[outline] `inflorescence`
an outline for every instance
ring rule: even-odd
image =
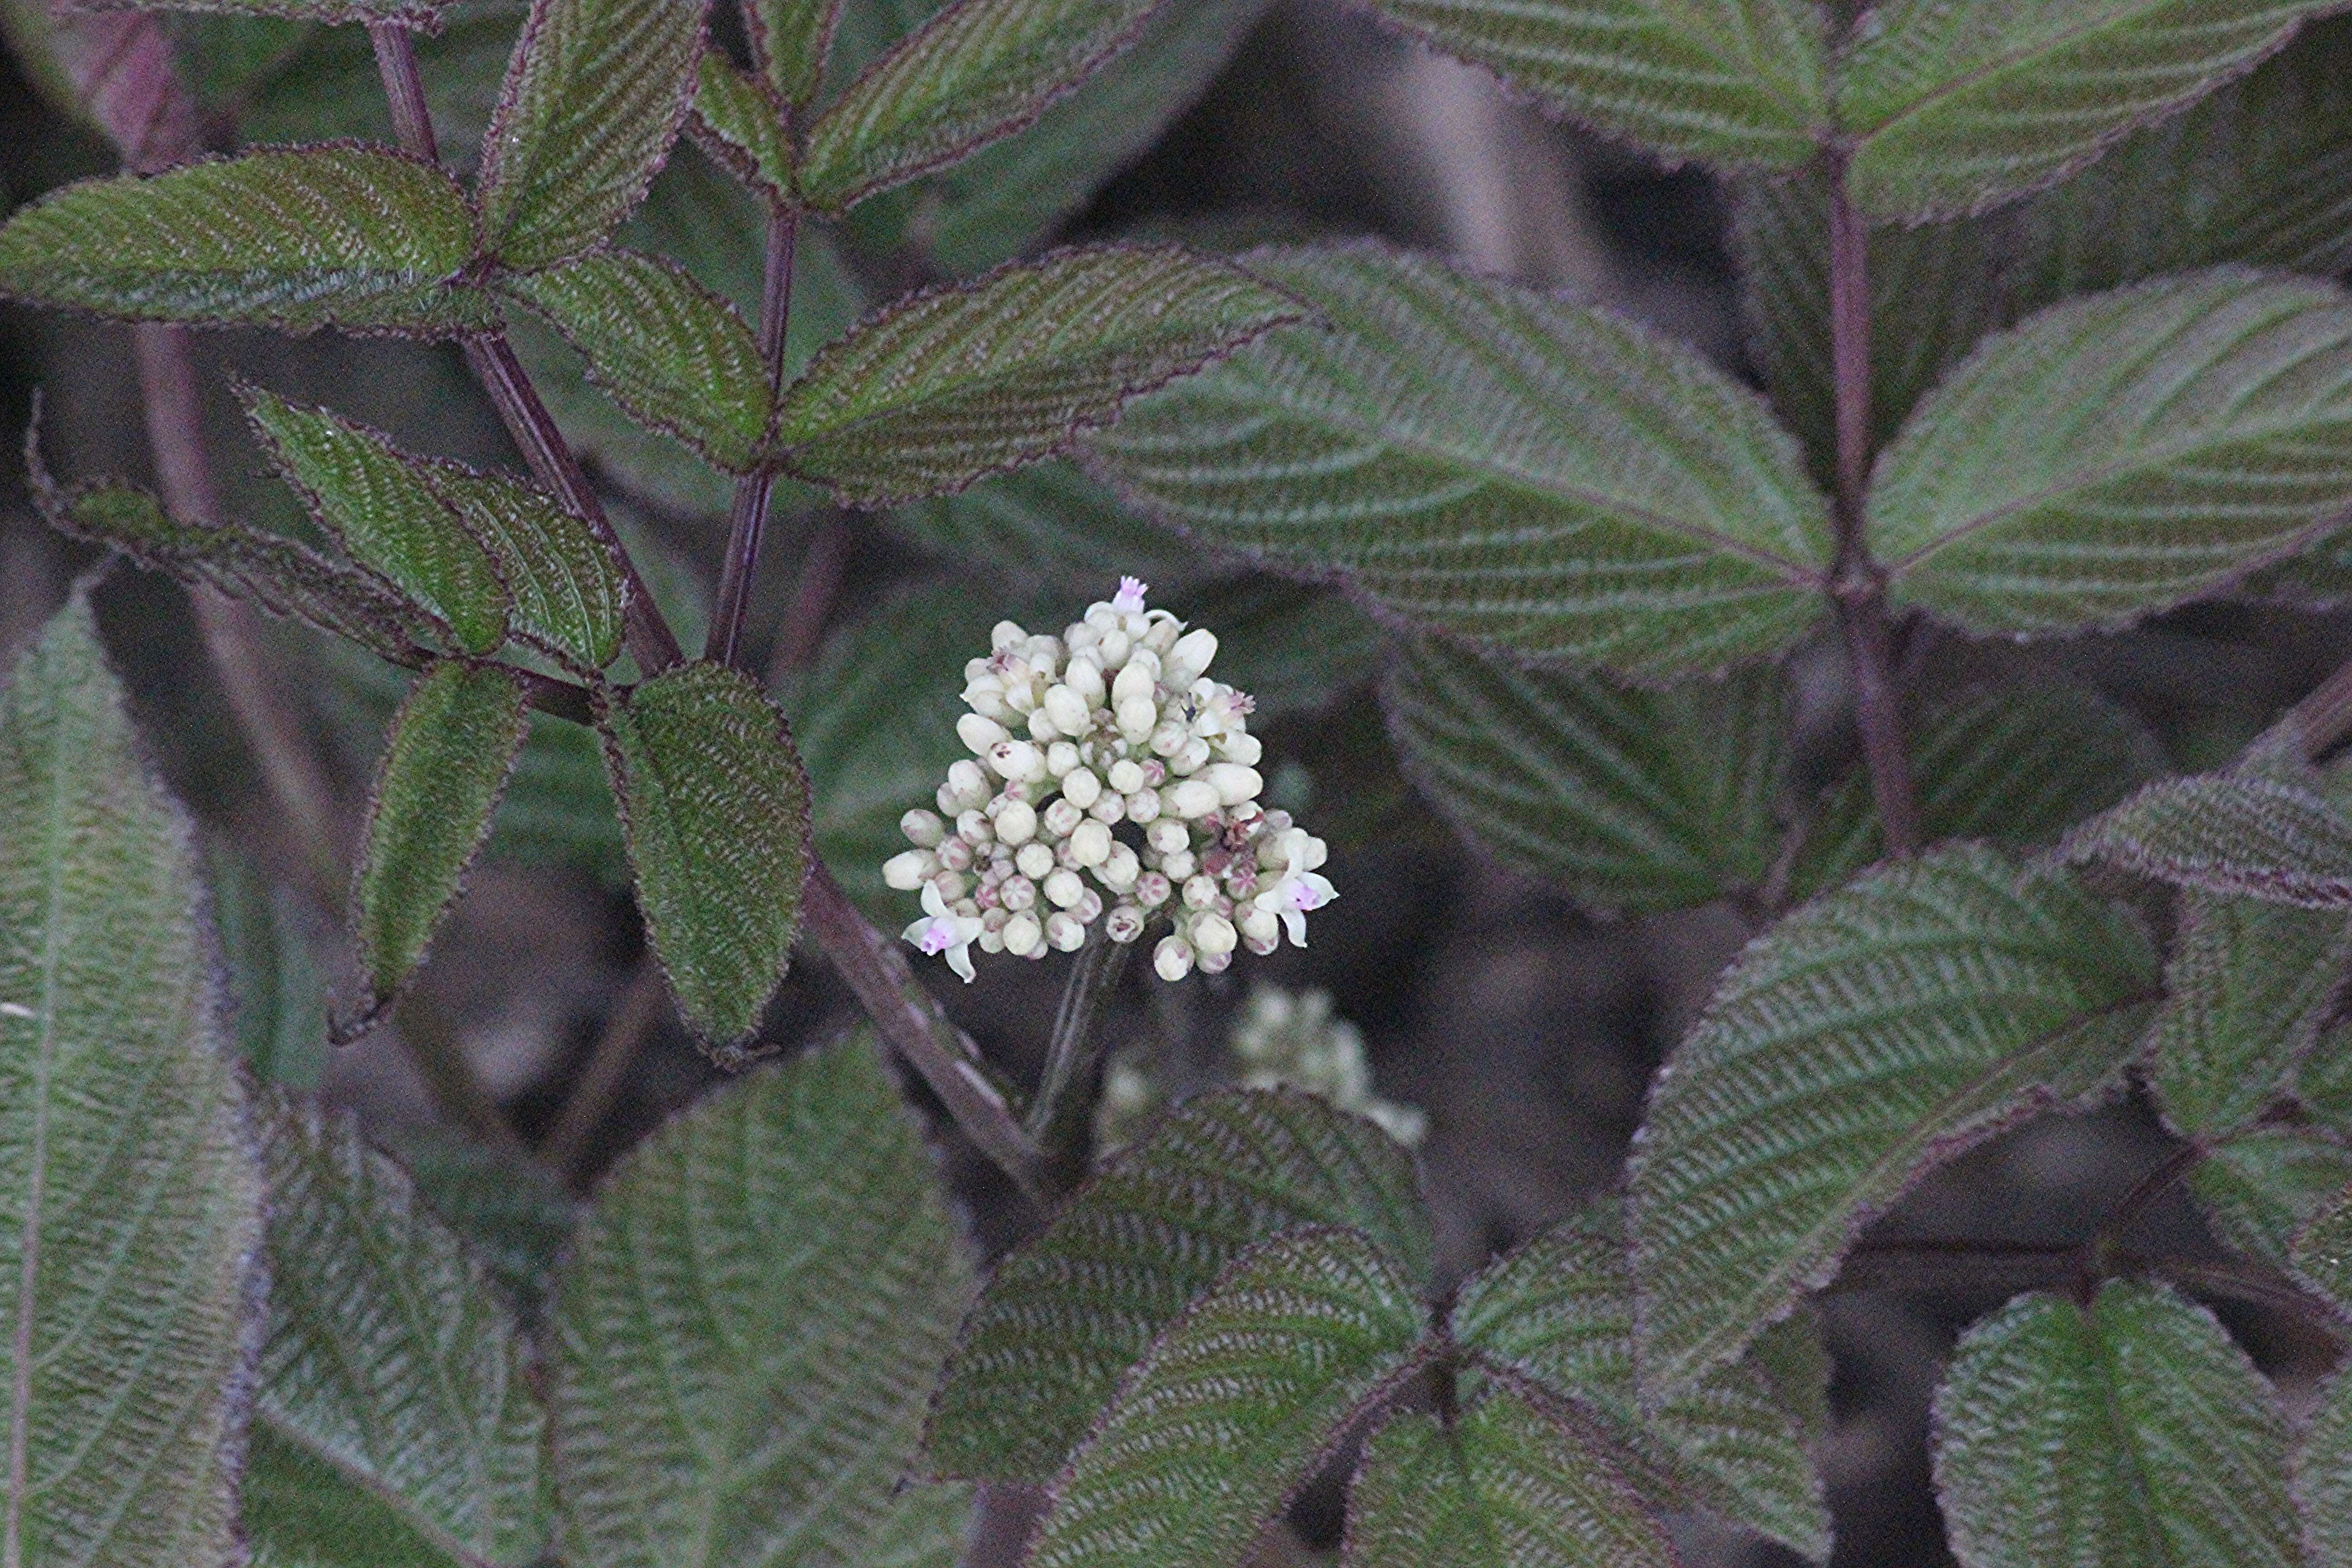
[[[1246,731],[1252,699],[1206,676],[1218,639],[1143,603],[1146,584],[1125,577],[1112,600],[1096,603],[1059,637],[1030,634],[1008,620],[993,627],[990,655],[968,662],[959,736],[975,757],[955,763],[937,795],[938,811],[909,810],[900,824],[914,847],[885,864],[889,887],[921,892],[925,916],[906,928],[905,939],[972,980],[971,946],[1033,959],[1081,948],[1098,920],[1109,942],[1132,944],[1163,914],[1173,927],[1154,947],[1154,969],[1166,980],[1226,969],[1237,946],[1269,954],[1286,930],[1294,944],[1305,946],[1305,915],[1338,896],[1319,868],[1328,847],[1282,812],[1261,807],[1260,742]]]

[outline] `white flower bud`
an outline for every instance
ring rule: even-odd
[[[988,777],[979,763],[969,759],[962,759],[950,765],[941,795],[952,801],[952,805],[943,805],[942,809],[959,812],[983,805],[992,792]]]
[[[959,871],[970,870],[973,863],[973,850],[971,845],[960,837],[949,837],[942,840],[936,853],[940,866],[945,868]]]
[[[1265,786],[1265,780],[1255,769],[1231,763],[1218,763],[1211,765],[1202,777],[1217,790],[1221,804],[1227,806],[1238,805],[1258,797]]]
[[[1139,653],[1127,662],[1112,683],[1110,694],[1114,706],[1123,708],[1127,702],[1137,697],[1154,698],[1158,669],[1157,658],[1147,658]]]
[[[1025,843],[1034,837],[1037,824],[1034,809],[1025,803],[1018,800],[1006,800],[996,815],[994,823],[996,835],[1003,843],[1016,847]]]
[[[1194,962],[1194,949],[1181,937],[1171,935],[1162,939],[1157,945],[1154,953],[1154,969],[1160,978],[1171,983],[1181,981],[1191,972]]]
[[[1126,797],[1125,806],[1128,818],[1139,824],[1146,824],[1157,819],[1160,814],[1162,803],[1157,792],[1150,789],[1142,789]]]
[[[1143,645],[1163,658],[1171,650],[1184,630],[1183,623],[1171,613],[1164,610],[1147,611],[1146,626],[1139,638]]]
[[[1103,913],[1104,904],[1101,895],[1091,887],[1083,890],[1079,902],[1069,911],[1082,922],[1090,926]]]
[[[1066,910],[1077,904],[1086,893],[1084,884],[1076,873],[1068,869],[1056,869],[1044,879],[1041,889],[1047,900],[1058,909]]]
[[[1043,754],[1035,745],[1024,741],[1006,740],[996,743],[988,750],[987,758],[990,766],[999,776],[1010,781],[1023,782],[1042,779],[1045,773]]]
[[[1085,818],[1079,807],[1066,798],[1055,798],[1040,812],[1040,819],[1045,837],[1056,840],[1066,838]]]
[[[1149,695],[1137,695],[1118,702],[1114,710],[1116,724],[1122,735],[1133,743],[1140,743],[1151,734],[1160,721],[1158,704]]]
[[[1222,915],[1212,911],[1201,914],[1192,924],[1191,939],[1197,952],[1203,957],[1231,955],[1238,942],[1238,934],[1231,921]]]
[[[1201,780],[1185,779],[1168,787],[1164,792],[1164,804],[1176,815],[1190,820],[1203,817],[1217,810],[1223,802],[1216,786]]]
[[[1171,717],[1163,719],[1150,732],[1150,744],[1153,752],[1163,757],[1173,757],[1182,750],[1191,734],[1180,720]]]
[[[1253,904],[1242,911],[1239,923],[1242,939],[1252,952],[1263,956],[1272,953],[1279,945],[1281,928],[1279,918],[1275,911],[1257,908]]]
[[[1092,806],[1100,796],[1102,789],[1100,779],[1091,770],[1082,766],[1075,766],[1061,776],[1062,794],[1074,807],[1082,812]]]
[[[984,953],[995,954],[1004,952],[1004,942],[1002,926],[992,929],[984,925],[977,942]],[[1003,915],[1003,910],[992,910],[992,914]]]
[[[1044,929],[1046,944],[1056,952],[1073,952],[1085,944],[1087,923],[1066,912],[1055,912],[1045,920]]]
[[[1218,638],[1207,628],[1197,628],[1185,633],[1174,641],[1162,660],[1162,679],[1171,686],[1187,688],[1208,669],[1218,649]]]
[[[1032,841],[1022,846],[1015,856],[1014,862],[1019,873],[1033,879],[1043,879],[1055,868],[1055,858],[1052,849],[1043,842]]]
[[[1258,739],[1244,732],[1234,731],[1222,736],[1214,746],[1215,752],[1226,760],[1244,766],[1254,766],[1262,759],[1263,748]]]
[[[1073,736],[1084,733],[1090,726],[1091,704],[1087,698],[1067,684],[1057,684],[1046,691],[1042,709],[1061,733]]]
[[[1124,797],[1117,794],[1105,792],[1088,810],[1089,816],[1108,826],[1114,826],[1126,819],[1126,806]]]
[[[1046,767],[1049,777],[1055,780],[1062,780],[1080,767],[1083,758],[1079,747],[1067,740],[1055,742],[1048,747],[1046,754]]]
[[[963,898],[969,888],[969,879],[959,872],[942,869],[936,872],[929,879],[929,885],[938,890],[943,902],[952,904]]]
[[[1110,847],[1110,853],[1103,858],[1102,868],[1094,874],[1114,893],[1122,893],[1135,886],[1135,879],[1143,874],[1143,862],[1135,858],[1135,852],[1123,844],[1115,844]]]
[[[992,651],[1003,652],[1016,647],[1026,640],[1027,634],[1018,624],[1008,619],[998,623],[992,628],[991,640]]]
[[[1214,974],[1222,973],[1231,966],[1234,952],[1230,950],[1214,952],[1202,952],[1199,956],[1199,968],[1204,974]]]
[[[970,682],[961,698],[976,715],[1000,721],[1011,716],[1012,710],[1005,701],[1003,681],[992,674],[982,679]]]
[[[1130,759],[1121,759],[1111,763],[1108,771],[1108,782],[1110,788],[1121,795],[1130,795],[1144,786],[1143,773],[1139,763]]]
[[[967,748],[976,755],[986,755],[990,749],[1008,740],[1008,731],[1003,724],[975,712],[963,715],[958,719],[956,726],[959,738]]]
[[[1073,657],[1064,678],[1065,684],[1085,703],[1090,716],[1093,710],[1104,705],[1108,689],[1101,667],[1093,654]]]
[[[1204,873],[1196,873],[1184,879],[1182,886],[1182,901],[1189,909],[1206,910],[1214,906],[1218,897],[1218,889],[1215,879]]]
[[[1187,739],[1182,748],[1170,759],[1170,765],[1172,772],[1178,774],[1196,774],[1210,762],[1212,752],[1211,744],[1202,737],[1192,736]]]
[[[938,858],[923,850],[908,850],[891,857],[884,865],[883,873],[886,885],[896,890],[911,891],[920,887],[938,867]]]
[[[1026,877],[1016,874],[1005,879],[998,889],[999,900],[1003,908],[1014,911],[1026,910],[1034,905],[1037,894],[1035,883]]]
[[[1139,939],[1145,930],[1146,918],[1142,910],[1128,904],[1120,904],[1110,909],[1105,923],[1106,935],[1112,942],[1123,945],[1130,944]]]
[[[956,824],[958,837],[974,849],[984,849],[994,842],[993,822],[981,809],[968,809],[959,814]]]
[[[1137,879],[1133,890],[1134,901],[1147,910],[1156,909],[1167,903],[1173,894],[1173,885],[1166,874],[1155,870],[1142,872]]]
[[[1042,923],[1036,916],[1024,910],[1011,917],[1004,929],[1004,951],[1015,956],[1026,957],[1041,949],[1044,938]]]
[[[1190,847],[1190,831],[1181,822],[1172,818],[1163,818],[1150,825],[1145,835],[1147,846],[1162,856],[1184,850]]]
[[[1185,849],[1161,858],[1159,869],[1173,885],[1181,883],[1192,878],[1196,868],[1196,860],[1192,851]]]
[[[1108,672],[1122,668],[1129,660],[1130,650],[1130,640],[1124,629],[1114,623],[1112,626],[1105,630],[1099,647],[1101,668]]]
[[[1065,734],[1052,721],[1050,716],[1041,705],[1029,713],[1026,723],[1026,731],[1032,740],[1042,747],[1047,747]]]
[[[1108,826],[1097,822],[1085,821],[1076,825],[1067,835],[1073,859],[1082,866],[1102,866],[1111,856],[1114,841]]]
[[[916,807],[902,815],[899,826],[904,836],[919,847],[930,848],[940,844],[945,835],[945,826],[938,814]]]

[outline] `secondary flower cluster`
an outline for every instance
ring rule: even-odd
[[[990,655],[968,662],[959,737],[975,756],[954,763],[937,795],[938,811],[909,810],[900,826],[914,847],[885,864],[885,881],[899,890],[921,890],[925,917],[906,928],[905,939],[971,980],[971,946],[1031,958],[1079,949],[1098,920],[1110,942],[1134,943],[1160,917],[1173,927],[1155,946],[1154,968],[1167,981],[1225,969],[1238,946],[1263,954],[1276,950],[1286,929],[1295,944],[1305,945],[1305,914],[1338,896],[1319,868],[1327,847],[1282,812],[1261,807],[1260,742],[1246,731],[1252,699],[1205,675],[1218,647],[1214,634],[1144,605],[1145,584],[1126,577],[1112,600],[1096,603],[1059,637],[1030,634],[1010,620],[993,627]]]

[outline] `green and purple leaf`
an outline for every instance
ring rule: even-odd
[[[689,130],[701,149],[740,179],[758,189],[772,206],[793,202],[795,153],[783,126],[783,109],[761,81],[735,66],[720,52],[711,48],[701,57]],[[754,15],[754,7],[745,8],[746,18]]]
[[[2293,782],[2222,774],[2162,779],[2066,836],[2061,849],[2072,861],[2100,861],[2164,882],[2224,896],[2250,898],[2312,909],[2352,908],[2352,824],[2323,796]]]

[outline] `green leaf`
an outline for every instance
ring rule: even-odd
[[[2134,1053],[2158,977],[2146,934],[2058,868],[2026,868],[1986,847],[1960,844],[1885,867],[1801,908],[1748,947],[1659,1078],[1634,1153],[1631,1180],[1638,1363],[1644,1404],[1654,1405],[1743,1350],[1759,1329],[1831,1279],[1853,1237],[1928,1170],[2038,1110],[2095,1097]]]
[[[966,490],[903,506],[889,515],[891,529],[934,551],[953,554],[998,572],[1026,577],[1111,579],[1129,574],[1160,584],[1199,566],[1200,552],[1126,508],[1103,486],[1066,461],[1048,461],[980,480]]]
[[[1341,1559],[1347,1568],[1669,1568],[1677,1562],[1669,1536],[1605,1458],[1511,1388],[1496,1385],[1466,1407],[1449,1427],[1418,1410],[1402,1413],[1384,1423],[1368,1444],[1350,1490],[1349,1519]]]
[[[385,436],[319,409],[301,409],[257,387],[239,389],[248,416],[278,473],[304,500],[323,531],[359,564],[379,574],[447,628],[460,649],[482,656],[495,651],[506,641],[509,597],[492,559]]]
[[[781,205],[793,200],[794,153],[783,128],[783,110],[759,80],[736,67],[716,49],[705,52],[700,62],[690,128],[703,150],[738,178],[756,187],[770,203]],[[758,6],[744,7],[747,23],[757,15]]]
[[[239,16],[268,16],[330,25],[355,23],[388,23],[427,35],[440,30],[446,11],[443,0],[173,0],[172,10]]]
[[[1369,1238],[1354,1230],[1313,1226],[1269,1239],[1237,1258],[1208,1295],[1161,1334],[1054,1486],[1052,1506],[1026,1560],[1031,1568],[1223,1568],[1240,1560],[1354,1415],[1415,1369],[1423,1317],[1412,1284]]]
[[[450,660],[437,663],[421,679],[393,721],[386,753],[372,794],[366,837],[354,883],[355,931],[362,974],[372,994],[366,1013],[378,1016],[397,996],[424,959],[436,931],[461,892],[465,877],[488,836],[493,814],[527,732],[527,706],[520,680],[509,669]]]
[[[2352,1317],[2352,1186],[2347,1186],[2313,1215],[2294,1239],[2289,1257],[2291,1271],[2334,1303],[2341,1313]]]
[[[2171,1129],[2187,1137],[2210,1140],[2238,1132],[2285,1090],[2294,1064],[2315,1046],[2344,988],[2347,963],[2352,963],[2352,930],[2343,914],[2210,894],[2192,888],[2182,894],[2179,931],[2165,972],[2167,996],[2152,1028],[2150,1085]]]
[[[2219,1238],[2229,1247],[2283,1271],[2287,1267],[2294,1235],[2331,1200],[2352,1184],[2352,1148],[2320,1130],[2284,1127],[2251,1129],[2234,1135],[2210,1151],[2190,1173],[2187,1184]]]
[[[2293,1456],[2292,1487],[2301,1512],[2306,1568],[2344,1568],[2352,1563],[2352,1373],[2341,1369],[2325,1384],[2318,1410],[2303,1431]]]
[[[704,40],[704,0],[533,0],[485,138],[479,187],[483,247],[509,268],[527,271],[579,255],[606,238],[643,197],[689,110]]]
[[[828,485],[849,505],[879,506],[962,488],[982,476],[1055,454],[1087,430],[1108,424],[1129,399],[1194,370],[1301,313],[1296,303],[1228,263],[1192,257],[1176,247],[1105,247],[1066,250],[898,302],[821,353],[782,400],[777,437],[795,472]]]
[[[443,1126],[408,1129],[394,1149],[432,1209],[467,1246],[531,1321],[537,1322],[560,1256],[571,1246],[582,1208],[544,1165],[517,1148],[497,1148]]]
[[[214,1015],[215,995],[200,937],[189,824],[150,775],[100,649],[87,597],[77,592],[0,689],[0,1268],[9,1280],[11,1332],[0,1351],[10,1417],[0,1529],[26,1563],[199,1563],[234,1561],[236,1474],[259,1303],[262,1191],[237,1074]]]
[[[2327,801],[2299,784],[2270,779],[2210,774],[2159,780],[2066,836],[2061,848],[2069,860],[2105,862],[2173,885],[2314,909],[2352,906],[2352,826]]]
[[[2106,1286],[2088,1310],[2058,1295],[2024,1295],[1965,1334],[1936,1399],[1935,1475],[1953,1551],[1963,1568],[2039,1568],[2061,1563],[2089,1568],[2292,1567],[2299,1562],[2286,1484],[2287,1427],[2273,1391],[2209,1312],[2163,1288],[2119,1281]]]
[[[1421,790],[1471,841],[1516,870],[1559,882],[1587,906],[1605,910],[1695,907],[1764,881],[1781,837],[1772,813],[1787,764],[1784,680],[1769,666],[1740,672],[1720,684],[1697,682],[1662,690],[1627,688],[1577,670],[1518,668],[1437,640],[1422,640],[1391,668],[1382,696],[1402,762]]]
[[[1377,0],[1378,11],[1434,47],[1486,67],[1549,110],[1639,143],[1672,162],[1693,158],[1716,164],[1789,170],[1813,159],[1831,117],[1823,16],[1819,7],[1794,0],[1592,0],[1581,4],[1528,5],[1507,0]]]
[[[1281,331],[1217,367],[1140,403],[1089,447],[1129,498],[1206,543],[1314,576],[1344,575],[1362,596],[1404,618],[1529,654],[1567,656],[1652,679],[1715,668],[1787,647],[1818,616],[1832,547],[1825,504],[1803,474],[1798,449],[1753,397],[1697,357],[1605,313],[1371,246],[1251,252],[1248,267],[1304,300],[1325,323]]]
[[[2056,183],[2133,129],[2180,110],[2286,43],[2301,20],[2328,8],[2334,0],[2029,0],[2000,6],[1952,5],[1938,0],[1884,0],[1858,25],[1837,66],[1836,121],[1854,139],[1848,175],[1855,205],[1866,214],[1911,219],[1979,212],[2022,192]]]
[[[1634,1373],[1633,1281],[1613,1212],[1604,1223],[1573,1219],[1492,1264],[1463,1286],[1454,1310],[1454,1333],[1467,1351],[1570,1398],[1600,1423],[1601,1436],[1623,1456],[1632,1483],[1650,1505],[1663,1510],[1703,1507],[1820,1563],[1828,1557],[1831,1527],[1821,1480],[1807,1456],[1804,1432],[1777,1397],[1774,1385],[1756,1362],[1745,1361],[1712,1369],[1645,1419],[1638,1406]]]
[[[2029,685],[1967,692],[1927,708],[1908,728],[1906,743],[1916,785],[1921,837],[1927,841],[1975,837],[2017,849],[2041,846],[2167,771],[2163,752],[2143,722],[2089,688],[2044,677]],[[1823,795],[1791,873],[1790,887],[1801,898],[1841,883],[1885,853],[1867,772],[1856,765]]]
[[[808,784],[782,714],[748,678],[723,666],[699,661],[676,667],[628,690],[598,696],[608,775],[617,802],[648,935],[688,1023],[705,1042],[724,1053],[747,1041],[782,978],[799,924],[800,890],[808,868],[810,817]]]
[[[270,1309],[243,1513],[259,1568],[467,1567],[532,1563],[546,1542],[550,1521],[541,1457],[545,1416],[530,1385],[530,1350],[485,1270],[432,1212],[405,1172],[362,1143],[353,1122],[274,1096],[262,1121],[271,1203],[268,1230]]]
[[[493,321],[478,294],[458,276],[473,256],[473,215],[455,180],[439,169],[386,149],[330,147],[256,153],[232,161],[190,164],[150,178],[126,177],[72,184],[17,211],[0,230],[0,295],[32,303],[138,320],[267,325],[298,334],[326,326],[437,338],[486,330]]]
[[[675,263],[625,250],[608,250],[503,281],[501,288],[541,314],[584,358],[588,377],[641,424],[677,437],[719,468],[740,473],[754,466],[773,410],[759,346],[730,302],[698,284]]]
[[[956,0],[868,68],[810,127],[801,174],[803,193],[819,209],[838,214],[877,191],[948,164],[1034,122],[1044,110],[1136,39],[1154,0]]]
[[[509,475],[475,472],[459,465],[403,457],[490,557],[512,596],[512,633],[584,671],[601,671],[619,657],[625,617],[625,581],[616,557],[587,526],[547,492]]]
[[[2352,1025],[2340,1022],[2327,1029],[2297,1066],[2295,1087],[2296,1097],[2315,1120],[2352,1144]]]
[[[1411,1155],[1375,1125],[1299,1092],[1223,1090],[1188,1100],[1107,1162],[1043,1233],[1004,1258],[965,1325],[933,1410],[927,1447],[941,1472],[978,1479],[1040,1481],[1054,1475],[1150,1343],[1250,1245],[1304,1225],[1345,1226],[1363,1233],[1416,1279],[1427,1276],[1433,1247]]]
[[[764,78],[780,106],[801,110],[814,98],[823,79],[826,61],[844,6],[844,0],[753,0],[741,13],[756,58],[764,64]]]
[[[2221,268],[2058,305],[1984,344],[1930,395],[1877,464],[1869,507],[1870,548],[1887,567],[1894,600],[1923,606],[1973,630],[2019,633],[2117,624],[2212,591],[2254,566],[2300,548],[2352,506],[2352,302],[2335,286]]]
[[[567,1562],[588,1568],[788,1568],[795,1564],[869,1563],[867,1548],[891,1533],[908,1560],[926,1531],[952,1555],[961,1511],[929,1503],[922,1519],[890,1521],[891,1495],[911,1460],[927,1396],[971,1278],[933,1178],[932,1160],[864,1030],[848,1040],[747,1075],[704,1099],[627,1156],[605,1187],[561,1280],[554,1339],[555,1464],[570,1515]]]
[[[327,989],[317,930],[320,923],[287,888],[268,886],[253,860],[219,838],[206,844],[205,879],[212,894],[212,922],[226,973],[226,998],[241,1053],[257,1080],[306,1092],[316,1089],[329,1058]]]

